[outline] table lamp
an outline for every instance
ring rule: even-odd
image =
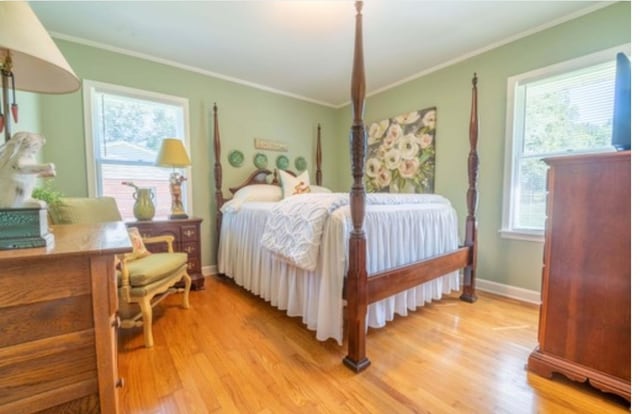
[[[184,210],[182,199],[182,183],[187,179],[181,173],[176,171],[176,168],[183,168],[192,165],[182,140],[175,138],[164,139],[155,164],[159,166],[174,168],[170,176],[170,189],[172,200],[170,219],[174,219],[187,218],[188,216]]]
[[[0,69],[2,81],[2,106],[0,112],[0,134],[4,130],[5,142],[11,138],[12,117],[14,123],[18,123],[18,107],[15,97],[15,89],[31,92],[58,94],[67,93],[75,91],[80,87],[80,81],[27,2],[21,1],[1,1],[0,6]]]
[[[10,154],[10,147],[15,147],[21,142],[23,136],[12,138],[12,122],[17,124],[19,112],[15,96],[16,89],[30,92],[60,94],[76,91],[80,86],[79,80],[50,36],[26,1],[0,1],[0,73],[2,92],[2,103],[0,107],[0,134],[4,133],[4,145],[0,140],[0,158],[13,157],[16,153]],[[28,205],[16,205],[16,199],[0,207],[0,249],[12,249],[51,246],[53,242],[53,234],[49,233],[46,206],[32,207]],[[7,186],[0,188],[4,195],[16,190],[12,187]],[[49,175],[53,168],[48,167]],[[29,181],[36,178],[29,176]],[[33,171],[36,176],[39,171]]]

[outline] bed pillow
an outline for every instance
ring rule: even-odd
[[[280,179],[280,183],[282,188],[282,197],[285,198],[295,195],[307,193],[311,191],[308,171],[306,170],[296,177],[283,170],[278,170]]]
[[[332,191],[328,188],[321,186],[314,185],[310,185],[310,192],[313,193],[332,193]]]
[[[233,211],[237,211],[243,203],[253,201],[271,202],[280,201],[282,198],[282,191],[279,186],[268,184],[252,184],[244,187],[235,192],[232,199],[226,202],[222,207],[222,212]]]

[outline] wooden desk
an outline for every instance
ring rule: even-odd
[[[117,296],[114,263],[115,254],[132,251],[126,228],[122,222],[100,224],[52,226],[55,241],[52,247],[0,251],[0,414],[31,413],[51,408],[53,412],[118,414],[118,406],[117,387],[122,384],[117,371]]]

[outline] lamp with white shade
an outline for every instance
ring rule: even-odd
[[[29,92],[59,94],[72,92],[78,90],[80,86],[80,81],[35,14],[27,3],[23,1],[2,1],[0,5],[0,69],[2,80],[2,110],[0,114],[0,126],[4,128],[5,142],[11,138],[12,117],[14,122],[18,122],[18,106],[15,100],[15,89]],[[10,87],[12,92],[10,97]]]
[[[182,198],[182,183],[187,179],[179,172],[175,168],[183,168],[192,164],[184,146],[183,141],[177,138],[167,138],[164,139],[155,164],[159,166],[174,168],[170,176],[170,189],[172,200],[170,219],[179,219],[188,217],[184,209]]]
[[[36,207],[30,196],[36,174],[45,174],[50,176],[55,174],[53,164],[32,165],[28,163],[21,164],[23,158],[10,164],[6,160],[18,157],[33,157],[23,148],[28,148],[36,141],[40,147],[45,139],[37,134],[24,132],[14,137],[12,133],[12,123],[17,123],[19,113],[15,95],[15,89],[30,92],[60,94],[76,91],[80,86],[80,81],[35,14],[26,1],[0,1],[0,74],[2,90],[2,104],[0,108],[0,134],[4,132],[4,144],[0,146],[0,157],[11,170],[0,171],[6,184],[0,188],[3,201],[0,207],[0,250],[49,246],[53,243],[53,236],[48,230],[46,205],[40,202]]]

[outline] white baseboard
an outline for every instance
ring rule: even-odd
[[[216,275],[217,273],[217,266],[215,265],[210,265],[206,266],[203,266],[202,268],[202,272],[203,276],[209,276]]]
[[[538,305],[541,303],[540,292],[536,291],[508,285],[482,279],[476,279],[476,289],[499,295]]]

